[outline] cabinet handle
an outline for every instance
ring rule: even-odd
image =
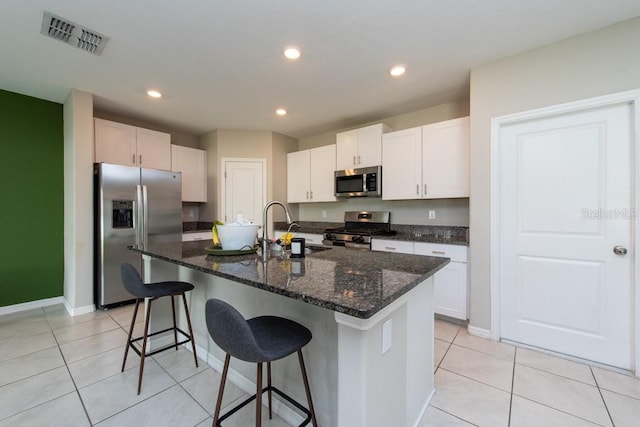
[[[361,157],[362,156],[358,155],[358,164],[361,164]]]
[[[354,154],[353,159],[353,165],[356,165],[356,157]]]
[[[309,199],[309,191],[307,191],[306,194],[306,199]]]
[[[419,195],[419,184],[416,184],[416,195]]]
[[[135,164],[135,154],[132,154],[132,164]]]
[[[424,184],[424,195],[428,194],[427,193],[427,184]]]
[[[395,250],[398,248],[393,247],[385,246],[385,249],[390,250],[396,251]]]
[[[314,192],[310,191],[310,199],[313,199],[313,193]]]
[[[139,155],[139,163],[141,166],[142,162],[142,157],[143,156]]]
[[[439,254],[444,255],[447,253],[443,251],[437,251],[433,250],[432,253],[435,254]]]

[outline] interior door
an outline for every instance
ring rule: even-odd
[[[265,203],[264,184],[264,162],[260,160],[228,160],[224,162],[225,178],[225,204],[224,208],[225,218],[225,222],[231,222],[235,221],[237,215],[240,211],[244,218],[252,221],[256,224],[262,225],[262,209]]]
[[[633,302],[632,269],[635,256],[632,243],[633,210],[632,121],[631,105],[624,103],[523,121],[501,126],[499,147],[500,189],[500,313],[502,338],[625,369],[632,369],[633,322],[632,317]]]

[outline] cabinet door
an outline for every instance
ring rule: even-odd
[[[451,262],[434,275],[434,311],[439,314],[463,320],[467,319],[467,263]]]
[[[206,151],[175,145],[171,145],[171,170],[181,172],[182,174],[182,201],[187,202],[207,202],[207,160]]]
[[[357,150],[356,159],[357,167],[361,168],[362,167],[377,166],[382,164],[382,146],[383,124],[377,124],[357,129]]]
[[[310,150],[304,150],[287,154],[287,199],[288,203],[309,202],[310,182]]]
[[[141,167],[167,170],[171,170],[171,138],[170,134],[142,128],[136,128],[137,144],[137,157],[138,163]]]
[[[459,118],[429,125],[423,127],[423,147],[422,151],[423,179],[423,198],[440,198],[469,197],[469,117]]]
[[[100,162],[131,166],[137,166],[136,149],[136,128],[133,126],[95,118],[94,123],[95,153],[95,163],[102,163]]]
[[[351,169],[357,167],[357,155],[358,129],[348,131],[339,133],[336,136],[336,170]]]
[[[330,145],[309,150],[310,154],[310,202],[325,202],[336,201],[334,183],[334,177],[336,157],[336,145]]]
[[[382,200],[416,199],[420,198],[421,168],[421,127],[384,134],[382,142]]]
[[[451,262],[434,275],[434,309],[436,313],[464,320],[467,320],[467,296],[468,292],[467,263],[466,264],[468,249],[466,246],[415,242],[414,247],[415,254],[450,258]]]

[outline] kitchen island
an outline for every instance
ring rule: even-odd
[[[446,258],[364,251],[336,247],[311,249],[305,258],[289,258],[286,254],[270,256],[265,262],[259,253],[237,256],[208,256],[204,249],[212,241],[196,241],[156,244],[137,250],[145,256],[145,281],[183,280],[196,285],[190,296],[190,309],[199,356],[220,371],[224,354],[209,337],[204,320],[204,305],[208,298],[219,298],[233,305],[246,317],[270,314],[287,317],[309,327],[314,339],[304,350],[319,425],[328,426],[362,426],[417,425],[433,392],[433,286],[431,276],[450,261]],[[304,390],[295,358],[287,358],[274,363],[274,383],[299,401],[305,402]],[[232,362],[229,379],[249,394],[254,387],[255,366],[238,361]],[[300,420],[297,414],[283,405],[273,404],[281,417],[293,424]],[[166,326],[169,316],[156,315],[158,309],[154,303],[152,329],[157,330]],[[212,384],[212,403],[216,397],[213,392],[218,384]]]

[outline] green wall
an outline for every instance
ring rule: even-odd
[[[63,295],[63,105],[5,91],[0,90],[0,289],[0,306],[4,306]]]

